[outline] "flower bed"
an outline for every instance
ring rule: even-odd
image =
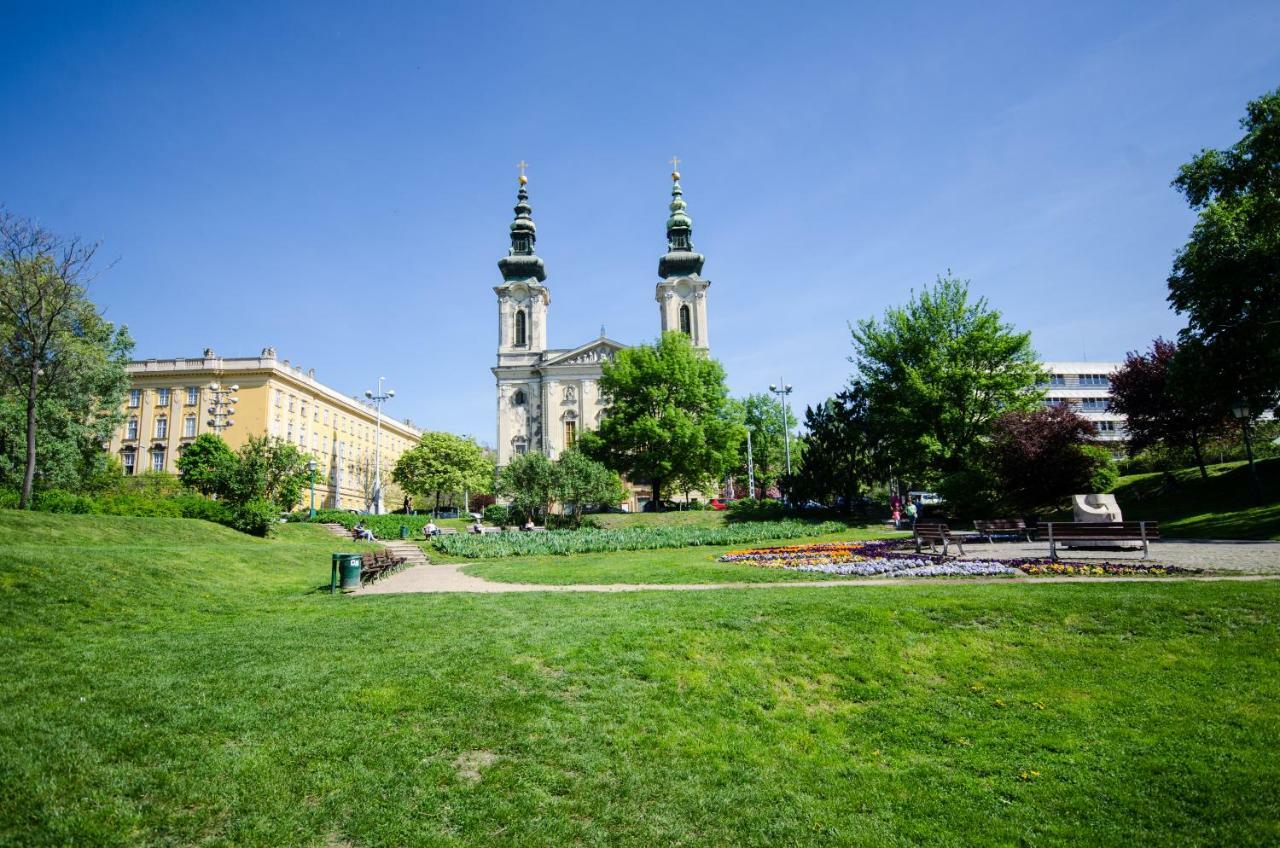
[[[833,575],[865,577],[882,576],[898,577],[1063,575],[1070,576],[1105,575],[1113,576],[1195,574],[1202,570],[1144,562],[1054,562],[1046,558],[1021,557],[1004,560],[985,558],[963,558],[945,559],[937,555],[917,554],[906,540],[827,543],[732,551],[720,557],[720,561],[741,563],[755,567],[784,569],[793,571]]]

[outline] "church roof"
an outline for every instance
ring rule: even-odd
[[[560,365],[575,365],[596,363],[609,359],[618,351],[628,346],[614,340],[601,336],[577,347],[567,350],[550,350],[545,352],[543,360],[539,363],[539,367],[544,367]]]

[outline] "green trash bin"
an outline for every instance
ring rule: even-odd
[[[410,528],[406,525],[401,524],[400,529],[400,538],[403,540],[408,540],[410,532]]]
[[[357,553],[334,553],[331,577],[331,593],[334,589],[335,580],[342,591],[354,591],[360,587],[360,575],[362,567],[362,555]]]

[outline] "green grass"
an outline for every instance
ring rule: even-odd
[[[732,550],[754,547],[883,538],[908,535],[883,531],[878,528],[860,528],[796,539],[744,545],[597,553],[568,556],[549,555],[507,558],[476,562],[463,568],[464,573],[500,582],[519,582],[551,585],[640,583],[653,584],[686,584],[728,582],[764,583],[848,578],[780,569],[757,568],[738,563],[717,562],[718,557]],[[443,559],[437,551],[436,560]]]
[[[630,527],[667,526],[689,526],[720,527],[726,523],[728,511],[704,510],[685,510],[656,513],[609,513],[593,514],[586,517],[593,523],[602,528],[609,529],[618,529]]]
[[[1173,473],[1178,485],[1162,491],[1165,481],[1162,473],[1130,475],[1122,478],[1114,491],[1125,518],[1131,520],[1160,520],[1162,532],[1170,538],[1280,539],[1280,457],[1256,463],[1263,486],[1263,504],[1253,503],[1247,466],[1241,462],[1208,466],[1209,480],[1202,479],[1197,468],[1181,469]]]
[[[287,526],[274,541],[255,540],[192,521],[0,514],[0,698],[7,724],[0,741],[0,845],[835,845],[1265,845],[1280,841],[1280,583],[947,585],[665,593],[333,597],[313,590],[328,579],[328,554],[349,545],[312,526]]]

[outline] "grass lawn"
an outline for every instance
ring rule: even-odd
[[[477,845],[1262,845],[1280,842],[1280,583],[947,585],[665,593],[331,597],[314,589],[328,580],[329,551],[348,545],[314,526],[286,525],[276,541],[253,540],[198,521],[0,514],[0,699],[7,721],[0,743],[0,845]]]
[[[1181,469],[1173,473],[1176,485],[1171,488],[1165,486],[1164,474],[1158,473],[1124,476],[1113,491],[1127,520],[1147,519],[1160,521],[1162,532],[1170,538],[1280,539],[1280,457],[1256,462],[1264,493],[1263,504],[1256,504],[1252,499],[1247,465],[1241,462],[1208,466],[1209,480],[1202,479],[1197,468]]]
[[[796,539],[767,541],[752,545],[703,547],[589,554],[510,557],[485,561],[480,559],[462,569],[465,573],[500,582],[521,582],[553,585],[578,584],[651,583],[780,582],[847,578],[779,569],[770,569],[747,566],[741,563],[721,563],[716,559],[728,551],[756,547],[773,547],[807,543],[886,538],[896,536],[905,537],[910,534],[888,532],[875,528],[852,528],[838,533]],[[428,556],[435,556],[434,561],[445,561],[445,556],[428,548]]]

